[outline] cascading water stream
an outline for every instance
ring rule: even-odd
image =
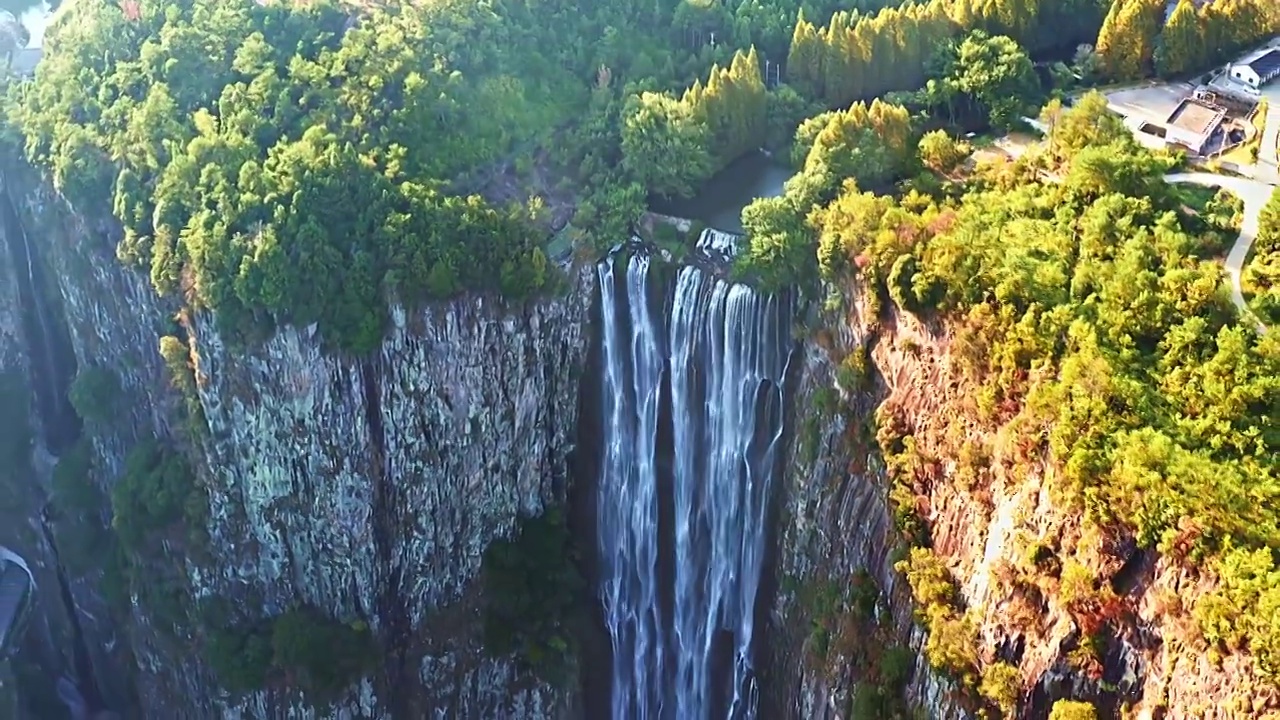
[[[658,691],[663,664],[659,634],[662,624],[658,599],[658,528],[656,446],[661,359],[647,301],[649,259],[637,256],[629,264],[625,281],[626,296],[616,300],[613,258],[598,266],[604,313],[603,333],[606,413],[605,446],[599,510],[601,533],[601,555],[605,612],[615,658],[633,658],[633,663],[614,663],[612,711],[613,718],[650,717],[649,709],[662,706]],[[627,311],[630,323],[620,326],[618,315]]]
[[[0,176],[0,227],[6,237],[18,288],[17,293],[22,309],[23,330],[30,359],[31,386],[35,393],[37,414],[43,428],[45,444],[52,453],[58,454],[70,446],[80,434],[81,424],[67,397],[67,390],[76,370],[69,339],[62,328],[53,320],[37,263],[36,252],[6,188],[7,178]]]
[[[754,621],[767,550],[768,507],[782,434],[782,395],[789,347],[784,300],[759,295],[744,285],[732,285],[692,266],[679,270],[673,288],[662,288],[666,316],[655,319],[648,308],[657,300],[648,257],[637,255],[627,263],[625,280],[615,275],[622,261],[610,259],[599,266],[602,307],[604,440],[598,510],[603,599],[606,621],[613,643],[612,712],[613,720],[743,720],[756,717],[758,695],[753,672]],[[666,500],[672,509],[671,539],[660,537],[659,509]],[[670,459],[672,498],[663,498],[657,468]],[[671,442],[660,445],[658,428],[664,416],[670,419]],[[659,601],[665,586],[673,591],[669,617],[664,617]],[[659,562],[660,547],[675,554],[670,563]]]

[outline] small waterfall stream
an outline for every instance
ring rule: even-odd
[[[757,717],[758,691],[754,676],[755,622],[768,542],[768,514],[783,430],[783,388],[789,349],[787,299],[760,295],[746,286],[728,283],[697,267],[680,268],[673,282],[662,282],[648,257],[639,254],[629,258],[610,258],[601,264],[603,448],[597,511],[604,611],[613,651],[611,710],[613,720],[745,720]]]
[[[7,242],[21,305],[24,337],[30,360],[30,381],[37,403],[38,417],[41,423],[44,441],[49,450],[56,455],[68,448],[80,435],[81,423],[67,397],[67,390],[76,372],[75,359],[66,330],[55,321],[38,263],[38,258],[6,187],[7,178],[0,177],[0,224]]]

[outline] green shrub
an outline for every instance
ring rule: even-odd
[[[917,148],[919,157],[922,163],[930,169],[943,174],[951,172],[972,153],[972,148],[967,142],[953,138],[944,131],[939,129],[925,133],[918,142]]]
[[[331,696],[366,674],[376,663],[377,649],[368,627],[362,621],[348,625],[330,619],[311,609],[299,608],[287,612],[274,619],[270,643],[274,665],[288,673],[303,689],[324,696]],[[262,649],[259,641],[250,639],[245,644],[246,648],[260,655]]]
[[[207,428],[203,412],[203,406],[200,402],[194,368],[192,364],[188,345],[176,336],[166,335],[159,339],[159,352],[168,371],[171,384],[181,397],[189,428],[198,436]]]
[[[272,663],[272,652],[271,639],[268,633],[259,629],[243,631],[231,629],[214,629],[208,633],[203,649],[205,657],[216,674],[222,686],[233,693],[246,693],[261,689],[266,686]]]
[[[1073,559],[1068,559],[1064,564],[1060,578],[1059,593],[1059,598],[1065,606],[1070,607],[1076,606],[1089,602],[1095,596],[1096,580],[1094,573],[1081,563]]]
[[[202,651],[224,688],[238,694],[265,688],[274,674],[321,700],[332,698],[375,668],[379,651],[369,629],[362,621],[346,624],[333,620],[313,608],[299,607],[267,620],[236,624],[230,621],[231,606],[219,597],[202,599],[199,609],[199,621],[205,629]]]
[[[954,607],[959,597],[955,582],[949,570],[939,557],[930,549],[917,547],[910,550],[908,559],[897,564],[896,569],[905,574],[917,604],[924,610],[936,606]]]
[[[976,626],[959,605],[960,595],[950,572],[938,557],[929,548],[913,547],[906,559],[895,564],[895,568],[906,576],[917,605],[917,617],[929,633],[924,654],[931,666],[970,686],[976,683],[976,670],[978,662]]]
[[[997,707],[1004,718],[1014,718],[1022,693],[1022,677],[1018,668],[1003,662],[996,662],[984,668],[979,689],[980,694]]]
[[[1049,720],[1097,720],[1097,712],[1091,703],[1067,700],[1063,699],[1055,702],[1050,713]]]
[[[185,635],[191,624],[191,601],[184,570],[181,566],[169,567],[159,570],[152,566],[134,565],[130,570],[132,591],[137,595],[137,603],[144,611],[151,625],[171,636],[179,637]]]
[[[850,711],[850,717],[854,720],[883,720],[886,716],[886,700],[882,689],[865,683],[859,683],[854,688]]]
[[[68,390],[68,398],[77,414],[85,421],[101,424],[111,422],[114,417],[116,404],[120,391],[119,379],[108,367],[92,366],[81,369],[73,380]]]
[[[887,649],[881,659],[880,671],[884,686],[896,695],[904,689],[914,673],[916,658],[915,653],[908,647],[896,645]]]
[[[876,607],[880,596],[880,590],[873,576],[864,569],[860,569],[853,576],[851,580],[849,605],[858,620],[862,622],[870,622],[875,620]]]
[[[102,506],[102,494],[94,484],[90,474],[92,467],[92,447],[86,439],[82,438],[59,458],[54,468],[52,479],[54,498],[63,509],[77,514],[96,511]]]
[[[58,542],[59,558],[63,565],[73,573],[82,574],[104,566],[114,545],[114,539],[101,522],[100,513],[105,506],[104,495],[92,480],[92,445],[83,437],[58,459],[52,478],[54,504],[58,511],[54,528]]]
[[[976,679],[975,672],[978,664],[977,641],[977,630],[971,618],[940,606],[936,606],[928,612],[924,623],[929,632],[924,654],[931,666],[967,686],[972,687]]]
[[[841,631],[842,617],[845,613],[845,597],[844,588],[835,580],[813,580],[802,585],[799,590],[799,601],[805,617],[809,619],[809,637],[807,645],[815,660],[827,660],[827,654],[831,649],[832,635]]]
[[[574,636],[571,628],[585,585],[574,564],[568,529],[559,510],[552,507],[539,517],[522,519],[514,539],[493,541],[485,552],[482,568],[484,591],[484,634],[486,650],[495,655],[515,654],[525,670],[556,684],[569,681],[572,660],[575,655]]]
[[[146,440],[139,444],[126,458],[124,474],[112,490],[111,497],[114,514],[113,525],[126,547],[132,551],[140,549],[146,536],[193,514],[193,508],[200,506],[201,490],[195,485],[194,476],[183,457],[154,440]]]

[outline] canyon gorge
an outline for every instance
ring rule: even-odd
[[[848,718],[858,688],[887,684],[923,717],[970,718],[977,708],[923,659],[926,637],[897,563],[905,548],[890,508],[886,462],[875,442],[877,411],[896,413],[923,445],[941,443],[962,385],[948,374],[947,338],[903,313],[874,324],[856,287],[837,308],[787,293],[766,295],[721,277],[727,236],[708,229],[682,264],[663,251],[627,242],[603,260],[565,265],[566,290],[516,306],[474,296],[412,312],[393,307],[391,328],[378,350],[360,358],[326,350],[312,327],[282,327],[254,348],[230,344],[207,317],[158,301],[143,278],[114,262],[117,225],[76,213],[30,169],[11,159],[4,172],[6,253],[0,254],[0,369],[34,439],[27,465],[5,474],[5,540],[31,563],[41,595],[21,652],[11,662],[2,697],[9,717],[71,717],[74,694],[85,717],[282,718]],[[1110,641],[1092,672],[1067,660],[1081,638],[1069,614],[1051,598],[1036,606],[999,577],[1025,534],[1052,537],[1075,522],[1052,507],[1039,484],[1004,485],[998,449],[981,483],[937,482],[919,492],[939,550],[959,579],[983,651],[1019,669],[1028,689],[1018,717],[1044,718],[1059,697],[1088,699],[1105,709],[1127,705],[1146,717],[1260,718],[1278,699],[1229,659],[1216,665],[1161,638],[1178,632],[1153,613],[1158,593],[1188,581],[1151,554],[1132,547],[1122,568],[1097,561],[1135,613],[1109,629]],[[563,637],[568,674],[547,680],[518,657],[486,646],[486,550],[550,511],[568,518],[564,552],[585,578]],[[378,657],[335,693],[321,694],[280,679],[259,690],[230,692],[207,660],[210,638],[201,600],[219,597],[239,623],[254,623],[298,607],[367,631]],[[134,564],[142,578],[114,605],[104,587],[111,572],[82,535],[111,524],[108,496],[135,445],[157,437],[187,460],[208,503],[198,537],[163,532]],[[87,443],[98,505],[72,509],[58,494],[54,468],[76,443]],[[73,376],[101,368],[117,380],[107,415],[82,420],[66,401]],[[160,334],[180,338],[191,384],[176,381],[156,345]],[[168,602],[146,592],[156,577],[182,590]],[[939,448],[939,479],[962,472]]]

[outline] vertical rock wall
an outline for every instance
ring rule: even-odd
[[[23,407],[6,406],[2,431],[9,440],[24,432],[31,442],[30,453],[18,463],[9,458],[0,477],[0,541],[26,558],[34,573],[38,588],[37,603],[19,656],[12,661],[13,674],[21,682],[25,709],[39,718],[63,718],[68,708],[59,698],[59,681],[75,695],[85,694],[93,707],[104,703],[129,711],[133,706],[127,668],[131,662],[97,588],[99,576],[94,573],[76,574],[60,554],[55,527],[98,523],[97,518],[55,512],[49,504],[56,459],[45,439],[55,436],[61,446],[76,437],[78,426],[47,427],[67,421],[54,413],[70,412],[65,396],[67,377],[76,365],[74,357],[48,357],[49,352],[67,352],[66,324],[51,253],[43,235],[22,233],[34,201],[16,186],[21,182],[8,167],[0,180],[0,202],[12,202],[17,217],[6,215],[0,231],[0,372],[19,378],[26,397],[4,399],[5,403],[20,403]],[[50,396],[38,402],[40,390]],[[54,373],[54,364],[67,372]],[[32,333],[49,335],[37,339]]]
[[[565,501],[590,288],[588,275],[567,295],[509,309],[485,299],[468,299],[413,314],[397,309],[383,346],[371,356],[355,358],[324,352],[313,328],[284,328],[258,347],[238,348],[220,336],[209,316],[184,317],[207,432],[189,433],[157,349],[159,335],[174,333],[174,306],[156,298],[144,276],[122,269],[113,252],[119,228],[80,217],[28,171],[11,191],[33,238],[38,238],[55,269],[78,364],[108,367],[120,380],[122,400],[114,423],[86,428],[95,449],[94,479],[106,490],[117,480],[129,450],[143,437],[172,438],[190,456],[210,499],[208,557],[188,557],[188,548],[165,541],[162,551],[181,561],[197,597],[220,596],[243,611],[269,616],[303,603],[339,619],[367,621],[385,650],[383,666],[332,703],[318,703],[281,688],[235,698],[223,692],[200,656],[196,632],[173,637],[152,626],[146,607],[134,607],[126,625],[138,672],[135,681],[144,717],[320,718],[345,717],[549,718],[566,716],[575,702],[573,691],[548,687],[518,674],[511,658],[490,658],[481,650],[478,577],[483,551],[493,539],[511,534],[519,517]],[[22,358],[6,349],[3,332],[13,303],[0,300],[0,358]],[[89,595],[96,579],[92,574],[82,580]]]
[[[871,334],[858,317],[865,309],[856,306],[848,318],[823,318],[824,331],[810,335],[799,360],[798,385],[792,410],[790,452],[780,515],[778,565],[779,591],[770,615],[771,654],[765,702],[768,716],[836,720],[847,720],[855,689],[855,679],[867,673],[835,643],[820,652],[813,647],[813,629],[822,621],[805,602],[806,594],[817,585],[829,582],[842,589],[849,587],[857,575],[866,573],[879,589],[878,622],[894,640],[915,651],[915,669],[906,693],[911,703],[936,720],[967,717],[948,697],[948,685],[929,670],[920,653],[925,638],[913,620],[910,592],[894,565],[898,550],[882,461],[874,440],[874,414],[886,391],[875,365],[869,364],[862,375],[838,377],[836,357],[872,342]],[[869,638],[853,638],[854,643],[880,642]]]

